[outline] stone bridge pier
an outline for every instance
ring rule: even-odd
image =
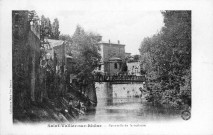
[[[112,98],[113,96],[113,90],[112,83],[110,82],[105,82],[104,87],[104,89],[103,89],[105,92],[106,98]]]
[[[104,106],[105,106],[112,103],[113,93],[113,87],[111,82],[104,82],[102,83],[96,83],[95,85],[96,89],[97,101],[97,106],[101,107]]]
[[[104,82],[102,83],[96,83],[95,85],[97,98],[101,99],[104,98],[112,98],[113,96],[113,90],[112,83],[110,82]]]

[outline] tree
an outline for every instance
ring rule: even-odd
[[[86,33],[82,27],[78,25],[72,37],[72,43],[70,47],[72,48],[73,54],[72,52],[73,58],[73,63],[74,61],[73,67],[74,65],[72,72],[73,70],[73,73],[78,75],[79,78],[83,78],[88,80],[91,81],[93,76],[92,77],[92,72],[98,65],[100,61],[101,57],[99,53],[98,54],[99,46],[97,45],[98,41],[98,38],[95,38],[100,35],[89,32],[91,33]]]
[[[134,60],[135,61],[139,61],[140,57],[139,55],[135,55],[133,56]]]
[[[49,18],[46,18],[43,14],[41,17],[41,39],[43,40],[44,38],[59,39],[60,32],[59,29],[59,22],[57,18],[55,18],[53,23],[51,25],[51,22]]]
[[[160,32],[151,37],[145,38],[142,42],[140,48],[142,66],[146,72],[147,71],[150,80],[155,80],[155,83],[160,85],[161,90],[175,90],[176,94],[180,92],[180,88],[186,85],[188,86],[192,84],[188,81],[191,75],[191,17],[191,11],[163,11],[162,14],[164,17],[164,21],[165,25]],[[191,87],[186,87],[189,88]]]
[[[170,69],[169,67],[168,75],[170,75],[173,83],[176,90],[178,91],[180,90],[180,86],[184,80],[180,78],[186,75],[186,70],[191,70],[191,11],[165,11],[161,13],[164,15],[164,19],[165,27],[161,30],[163,31],[163,35],[162,37],[164,42],[167,47],[168,45],[167,54],[171,55],[168,57],[169,65]]]
[[[51,28],[51,23],[49,18],[45,18],[45,17],[43,14],[41,17],[41,40],[44,40],[45,37],[50,38],[51,36],[52,31]]]
[[[68,42],[72,42],[72,37],[70,35],[66,34],[62,34],[60,35],[59,36],[59,40],[67,41]]]
[[[59,22],[57,18],[55,18],[53,23],[52,26],[51,31],[52,29],[51,34],[51,38],[54,39],[59,39],[60,32],[59,29]]]
[[[35,23],[36,22],[40,19],[39,18],[35,10],[30,10],[32,11],[28,11],[28,18],[30,23],[31,21]]]

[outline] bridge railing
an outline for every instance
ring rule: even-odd
[[[94,78],[95,81],[98,82],[144,82],[145,80],[145,76],[143,75],[144,76],[129,75],[118,75],[120,76],[115,75],[111,76],[107,75],[95,75]]]

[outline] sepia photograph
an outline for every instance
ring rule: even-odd
[[[191,11],[185,10],[145,11],[143,13],[107,12],[77,12],[61,11],[50,13],[50,15],[56,17],[52,20],[46,15],[39,16],[35,10],[12,10],[12,59],[13,81],[13,123],[28,122],[74,122],[83,121],[98,122],[129,121],[133,122],[138,121],[148,121],[171,120],[181,119],[186,120],[190,119],[191,101]]]
[[[27,134],[31,132],[35,134],[67,134],[71,133],[78,134],[116,134],[122,134],[159,133],[163,134],[200,133],[212,133],[209,125],[211,124],[213,109],[210,104],[213,99],[207,96],[212,95],[211,87],[212,63],[211,42],[210,38],[213,33],[207,31],[213,30],[210,25],[213,21],[212,11],[209,7],[211,2],[207,0],[197,8],[198,3],[188,2],[158,2],[154,4],[150,2],[128,1],[123,2],[119,1],[111,2],[103,1],[99,3],[95,0],[90,2],[64,1],[58,2],[58,0],[41,2],[22,0],[19,6],[10,2],[4,2],[0,7],[4,7],[0,12],[1,17],[0,21],[1,27],[0,33],[1,39],[1,68],[7,71],[1,70],[1,107],[0,128],[4,127],[0,134]],[[208,12],[201,11],[205,7]]]

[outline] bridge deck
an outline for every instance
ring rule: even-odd
[[[125,83],[124,82],[128,83],[129,81],[129,83],[133,82],[137,82],[140,83],[145,81],[145,76],[95,76],[95,82],[107,82],[120,83],[118,82],[123,83],[121,82]]]

